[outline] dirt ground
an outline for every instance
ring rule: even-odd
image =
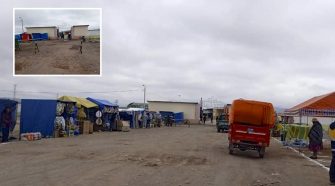
[[[229,155],[227,147],[227,134],[217,133],[214,126],[193,125],[189,128],[184,126],[144,129],[134,129],[129,132],[106,132],[67,138],[45,139],[33,142],[21,141],[4,144],[0,144],[0,179],[1,185],[102,185],[119,185],[123,186],[132,185],[140,186],[191,185],[199,186],[216,185],[238,186],[242,185],[263,186],[268,185],[275,186],[282,185],[303,186],[329,185],[328,172],[319,166],[303,158],[298,154],[284,147],[273,139],[271,145],[266,151],[264,159],[258,158],[258,154],[252,151],[246,152],[236,151],[234,155]]]
[[[15,51],[15,74],[18,75],[27,74],[34,75],[39,74],[43,75],[48,74],[69,74],[74,75],[78,74],[80,75],[91,74],[100,75],[100,42],[83,42],[82,55],[80,52],[80,40],[63,41],[61,40],[49,40],[47,41],[38,41],[39,52],[35,53],[35,48],[33,43],[22,43],[21,48],[23,49]]]

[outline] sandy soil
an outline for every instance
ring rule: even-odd
[[[34,44],[30,43],[23,43],[21,46],[23,50],[15,51],[15,74],[60,74],[100,74],[100,42],[87,42],[83,43],[82,55],[80,52],[80,40],[65,41],[57,40],[50,40],[48,41],[38,41],[39,52],[35,53]]]
[[[171,185],[175,186],[182,185],[202,186],[207,185],[250,185],[254,186],[269,185],[275,186],[282,185],[305,185],[328,185],[328,172],[324,169],[303,158],[291,150],[281,146],[278,142],[274,141],[267,150],[264,159],[260,159],[255,151],[243,152],[238,151],[233,155],[229,155],[227,147],[227,134],[217,133],[214,126],[184,126],[147,129],[134,129],[127,133],[117,132],[107,132],[68,138],[47,139],[31,142],[16,142],[0,145],[0,179],[1,185],[126,185],[160,186]]]

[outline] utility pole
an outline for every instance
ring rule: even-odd
[[[22,32],[23,33],[24,33],[23,24],[23,18],[21,17],[18,18],[21,20]]]
[[[146,98],[146,86],[144,84],[142,85],[144,88],[144,93],[143,106],[144,112],[146,110],[145,106]]]
[[[14,85],[13,98],[14,101],[16,97],[16,89],[17,85],[15,83]]]

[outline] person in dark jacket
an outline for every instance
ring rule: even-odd
[[[323,132],[322,126],[319,121],[315,118],[312,119],[313,124],[310,130],[308,135],[309,139],[309,150],[313,152],[313,155],[309,158],[313,159],[317,159],[317,152],[321,150],[322,150],[322,146]]]
[[[12,123],[12,113],[10,108],[8,107],[6,107],[1,114],[1,119],[2,135],[2,143],[8,142],[10,128]]]
[[[331,140],[331,144],[332,158],[330,166],[329,175],[331,184],[334,185],[335,185],[335,121],[331,123],[329,127],[329,136]]]

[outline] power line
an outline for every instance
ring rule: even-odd
[[[104,91],[57,91],[53,92],[49,91],[31,91],[17,90],[14,92],[19,93],[48,93],[52,94],[63,93],[103,93],[120,92],[129,92],[140,91],[140,89],[135,89],[131,90],[120,90]],[[12,90],[0,90],[2,92],[8,92],[12,93],[14,91]]]

